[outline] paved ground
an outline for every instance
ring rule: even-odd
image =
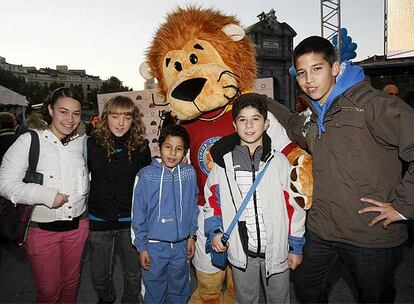
[[[0,303],[34,303],[35,295],[35,287],[31,276],[31,272],[23,250],[20,249],[9,243],[1,243],[0,248],[2,253],[0,269]],[[395,282],[397,289],[396,303],[414,303],[414,246],[412,242],[404,247],[404,259],[399,267],[395,278]],[[332,282],[333,286],[330,296],[330,303],[356,303],[354,295],[355,289],[347,272],[342,271],[342,275],[336,282]],[[82,269],[81,281],[78,298],[78,303],[96,303],[97,299],[91,284],[89,272],[89,260],[85,257]],[[122,290],[122,274],[120,268],[119,261],[116,262],[114,273],[114,280],[118,291]],[[291,288],[291,297],[292,303],[296,303],[294,291]]]

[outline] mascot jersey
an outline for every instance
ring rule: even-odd
[[[230,110],[220,117],[211,121],[203,121],[199,119],[190,122],[186,122],[182,124],[190,135],[190,159],[191,163],[196,170],[197,176],[197,182],[199,190],[198,199],[198,204],[203,207],[205,203],[204,194],[204,185],[208,175],[214,164],[209,153],[211,146],[222,137],[231,134],[235,131],[232,122],[232,114]]]

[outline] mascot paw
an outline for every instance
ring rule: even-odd
[[[291,190],[295,193],[294,197],[296,201],[304,210],[308,210],[312,204],[313,183],[312,164],[312,157],[308,154],[302,154],[297,158],[293,161],[290,175],[291,185]]]

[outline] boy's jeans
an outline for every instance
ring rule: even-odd
[[[118,254],[122,265],[124,280],[124,291],[121,299],[122,303],[142,303],[141,290],[141,275],[137,250],[132,244],[131,237],[131,232],[128,227],[127,229],[123,229],[103,231],[90,231],[89,238],[90,268],[93,286],[98,296],[100,301],[111,303],[116,299],[116,293],[114,289],[113,278],[113,267],[115,260],[116,254]]]
[[[307,231],[302,264],[293,273],[297,299],[304,303],[328,303],[328,298],[329,284],[331,275],[338,275],[338,269],[335,264],[339,259],[348,269],[351,273],[356,283],[358,291],[358,297],[357,301],[361,303],[393,303],[396,293],[393,280],[396,268],[401,259],[402,251],[402,247],[384,248],[364,248],[338,242],[326,241],[320,238],[314,233]]]

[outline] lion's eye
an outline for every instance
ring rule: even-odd
[[[189,59],[192,64],[196,64],[198,62],[198,58],[195,54],[191,54],[189,58]]]
[[[174,68],[178,71],[180,71],[178,72],[182,71],[182,66],[180,62],[176,61],[174,64]]]
[[[194,45],[194,47],[195,49],[204,50],[204,49],[201,45],[197,43],[197,44]]]

